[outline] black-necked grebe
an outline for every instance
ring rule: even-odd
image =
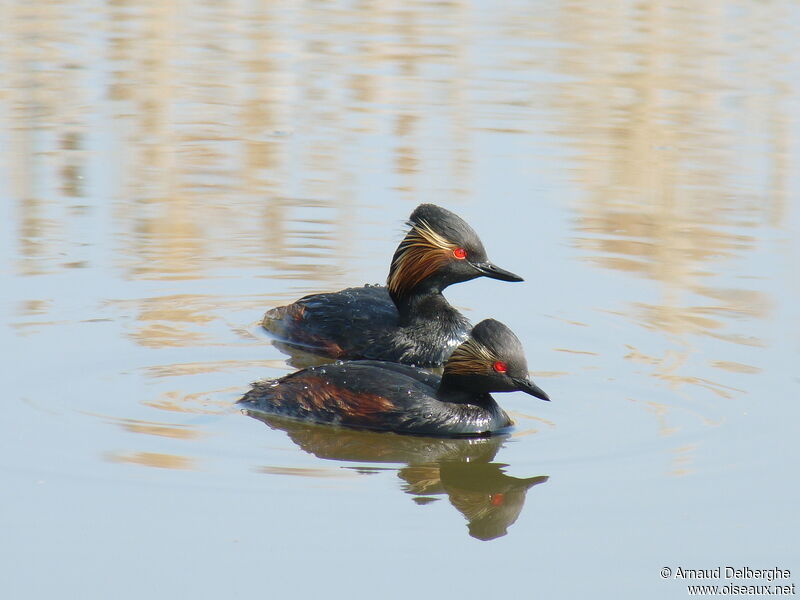
[[[382,361],[353,361],[308,368],[276,380],[257,382],[239,401],[248,412],[259,411],[313,422],[401,433],[438,436],[480,436],[496,433],[512,425],[512,421],[491,397],[490,392],[522,391],[547,401],[549,397],[529,379],[526,359],[519,339],[502,323],[488,318],[475,326],[468,339],[455,349],[446,363],[441,377],[419,368]]]
[[[441,366],[456,346],[468,337],[470,322],[446,301],[441,292],[450,285],[483,276],[505,281],[523,281],[520,277],[489,262],[480,238],[468,224],[452,212],[431,204],[423,204],[415,209],[408,221],[410,229],[394,253],[386,286],[353,287],[338,292],[308,295],[289,305],[272,309],[265,314],[261,325],[288,346],[336,359],[365,359],[397,362],[425,367]]]

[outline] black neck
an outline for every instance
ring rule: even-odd
[[[402,296],[392,294],[391,296],[398,310],[400,317],[400,324],[404,326],[417,322],[432,322],[438,319],[454,319],[461,315],[445,300],[440,290],[433,288],[423,290],[416,288],[407,294]]]
[[[461,382],[459,376],[455,375],[450,375],[445,373],[442,377],[436,393],[437,399],[443,402],[449,402],[463,404],[470,404],[487,407],[496,403],[488,393],[477,393],[471,389],[468,383]]]

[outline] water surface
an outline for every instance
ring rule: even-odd
[[[2,272],[6,407],[1,427],[3,579],[10,598],[41,598],[70,593],[83,598],[308,596],[385,597],[676,597],[686,595],[685,582],[660,579],[660,568],[778,567],[800,572],[797,542],[800,317],[798,181],[800,13],[794,2],[703,2],[699,3],[488,2],[332,3],[10,3],[0,19],[0,146]],[[475,322],[490,316],[507,323],[523,341],[536,382],[554,398],[549,405],[519,393],[496,396],[518,424],[511,437],[486,440],[436,440],[347,432],[246,418],[233,405],[252,380],[293,370],[257,324],[264,310],[312,292],[383,281],[407,216],[419,202],[434,202],[457,212],[479,231],[492,261],[527,278],[522,285],[480,280],[450,288],[446,296]]]

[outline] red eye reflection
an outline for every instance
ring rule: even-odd
[[[466,249],[459,247],[453,250],[453,256],[458,259],[465,259],[467,255]]]
[[[502,506],[505,500],[504,493],[496,493],[490,495],[490,504],[495,507]]]
[[[507,369],[507,365],[505,362],[501,361],[496,361],[493,366],[494,370],[499,373],[506,373]]]

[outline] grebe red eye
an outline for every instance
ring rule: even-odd
[[[498,372],[499,373],[506,373],[507,369],[507,365],[505,362],[501,361],[496,361],[493,366],[494,370]]]
[[[466,249],[459,247],[453,250],[453,256],[458,259],[465,259],[467,255]]]

